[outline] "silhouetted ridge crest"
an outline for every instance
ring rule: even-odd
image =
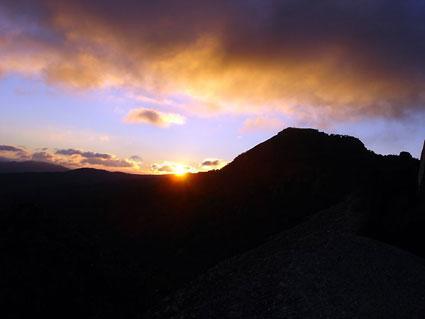
[[[340,135],[330,135],[319,131],[315,129],[308,129],[288,128],[283,130],[275,136],[240,155],[232,162],[223,169],[223,173],[238,175],[238,178],[247,179],[245,178],[268,179],[273,180],[285,176],[302,175],[302,172],[310,171],[311,174],[323,173],[327,172],[334,175],[344,174],[339,177],[350,176],[354,171],[361,169],[373,159],[374,153],[367,150],[362,142],[356,138],[350,136]]]
[[[32,173],[39,172],[64,172],[68,171],[68,168],[56,164],[44,162],[36,161],[11,161],[3,159],[0,162],[0,173],[23,173],[34,172]]]

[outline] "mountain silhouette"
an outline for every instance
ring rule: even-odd
[[[418,175],[418,182],[419,188],[423,190],[424,189],[425,181],[425,142],[424,140],[423,150],[422,148],[421,156],[421,160],[420,167]]]
[[[0,174],[0,232],[2,249],[0,293],[4,313],[19,317],[31,315],[96,318],[166,318],[177,317],[188,318],[361,317],[418,317],[424,310],[420,300],[425,283],[423,232],[425,225],[422,208],[423,199],[418,187],[420,161],[403,152],[399,155],[382,156],[367,150],[360,140],[349,136],[331,135],[312,129],[287,128],[275,136],[240,155],[221,170],[189,175],[183,180],[168,176],[144,176],[85,169],[73,170],[54,174],[42,173]]]
[[[36,161],[12,161],[0,160],[0,173],[16,173],[39,172],[64,172],[68,170],[68,168],[55,164],[51,163]]]

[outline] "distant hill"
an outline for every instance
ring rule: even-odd
[[[58,165],[50,163],[43,162],[37,161],[12,161],[0,160],[0,173],[16,173],[39,172],[64,172],[70,170],[63,166]]]

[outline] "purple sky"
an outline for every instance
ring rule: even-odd
[[[89,166],[114,170],[148,173],[203,170],[220,167],[239,154],[288,126],[314,127],[330,132],[357,136],[373,151],[386,154],[407,150],[418,158],[425,134],[425,6],[418,1],[387,1],[359,2],[330,0],[322,2],[273,0],[259,1],[159,1],[150,4],[140,1],[19,1],[3,1],[0,5],[0,145],[15,146],[20,152],[0,147],[0,157],[51,161],[73,167]]]

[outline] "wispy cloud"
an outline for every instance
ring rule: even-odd
[[[178,114],[172,113],[167,113],[147,108],[138,108],[130,111],[124,119],[124,123],[137,124],[148,124],[160,127],[167,127],[171,125],[181,125],[185,124],[186,120],[183,116]]]

